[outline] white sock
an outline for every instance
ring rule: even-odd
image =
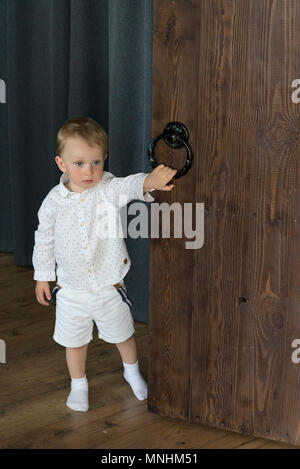
[[[69,395],[67,400],[66,405],[73,410],[78,411],[87,411],[89,407],[88,396],[88,382],[86,376],[78,379],[74,378],[71,378],[71,391]]]
[[[130,385],[135,396],[140,400],[147,399],[147,384],[142,376],[139,371],[139,361],[133,364],[128,364],[123,362],[124,369],[124,373],[123,375],[125,379]]]

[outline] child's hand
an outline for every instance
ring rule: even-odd
[[[175,186],[175,184],[166,185],[173,178],[177,171],[176,169],[173,169],[162,164],[159,164],[145,179],[144,184],[143,191],[146,192],[150,189],[155,189],[159,190],[168,191],[172,190]]]
[[[45,301],[45,297],[46,298],[49,300],[51,299],[51,295],[48,281],[37,281],[36,286],[35,292],[37,300],[40,304],[44,305],[49,306],[49,303]]]

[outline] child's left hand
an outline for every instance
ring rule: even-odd
[[[143,192],[146,192],[151,189],[155,189],[164,191],[168,191],[172,190],[175,186],[175,184],[166,185],[174,176],[177,172],[177,170],[166,166],[162,164],[160,164],[146,177],[144,181]]]

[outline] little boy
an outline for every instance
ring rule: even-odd
[[[71,379],[71,391],[67,399],[66,406],[76,411],[87,411],[89,407],[88,396],[88,385],[85,369],[88,344],[92,339],[93,321],[97,324],[99,338],[107,342],[116,344],[122,358],[124,369],[123,376],[130,385],[135,396],[140,400],[147,399],[147,384],[139,371],[133,321],[130,308],[131,304],[123,279],[129,270],[131,263],[123,237],[99,237],[99,228],[104,221],[101,215],[103,206],[122,207],[120,201],[126,199],[124,205],[135,199],[150,202],[155,200],[148,192],[152,190],[170,191],[174,188],[174,184],[167,185],[177,171],[161,164],[150,173],[139,173],[120,178],[115,177],[109,172],[103,170],[104,162],[107,157],[108,137],[103,128],[91,118],[68,119],[58,132],[56,163],[63,173],[58,184],[47,195],[43,201],[38,212],[39,225],[35,233],[35,242],[32,258],[36,287],[35,291],[37,300],[40,304],[48,306],[51,295],[48,281],[56,281],[56,263],[57,265],[57,283],[52,292],[53,304],[56,304],[56,318],[53,339],[66,348],[66,360]],[[108,217],[120,216],[116,210],[109,210]]]

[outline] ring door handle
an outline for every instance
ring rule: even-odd
[[[174,175],[174,179],[179,178],[186,174],[188,172],[192,165],[193,158],[191,150],[188,145],[187,142],[189,138],[189,134],[187,129],[185,125],[179,122],[175,121],[167,124],[162,134],[154,138],[148,147],[148,154],[150,161],[151,167],[154,168],[158,165],[154,154],[155,146],[160,139],[164,139],[165,143],[172,148],[176,149],[185,146],[187,153],[187,157],[186,162],[184,167]]]

